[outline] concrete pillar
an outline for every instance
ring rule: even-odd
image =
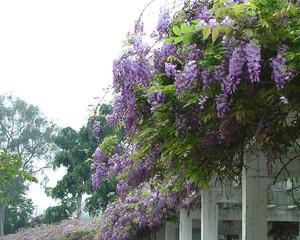
[[[190,215],[190,210],[188,210],[183,208],[181,209],[180,210],[180,221],[179,236],[179,240],[192,240],[192,219]]]
[[[176,224],[172,222],[166,222],[165,227],[165,240],[177,240],[178,236],[177,235],[177,231]]]
[[[250,153],[245,152],[245,166],[243,170],[242,181],[242,240],[262,240],[267,239],[268,226],[267,223],[267,191],[269,179],[267,174],[266,167],[267,165],[264,157]]]
[[[208,240],[218,240],[218,213],[217,196],[217,192],[213,191],[213,189],[209,189],[208,191],[202,191],[201,196],[201,239]]]

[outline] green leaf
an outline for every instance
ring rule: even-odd
[[[185,34],[182,38],[183,42],[186,44],[190,43],[192,39],[192,35],[190,34]]]
[[[184,23],[182,23],[180,27],[181,28],[181,32],[185,33],[189,33],[190,31],[189,27]]]
[[[165,41],[167,43],[173,43],[174,42],[174,38],[172,37],[168,38],[166,38]]]
[[[221,26],[217,26],[213,28],[212,33],[212,42],[214,43],[217,39],[219,36]]]
[[[241,15],[244,11],[246,7],[246,5],[244,4],[235,4],[233,8],[233,11],[235,15]]]
[[[203,35],[203,39],[205,40],[210,36],[211,32],[211,26],[206,26],[208,27],[203,27],[203,33],[202,31]]]
[[[173,33],[178,36],[182,35],[181,34],[181,31],[179,27],[177,26],[173,26]]]
[[[182,37],[176,37],[175,39],[174,37],[174,42],[177,43],[179,43],[183,41]]]

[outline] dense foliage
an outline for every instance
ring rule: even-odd
[[[19,154],[23,160],[22,168],[31,172],[32,173],[36,173],[40,171],[45,167],[49,167],[52,154],[55,149],[53,138],[56,132],[57,128],[55,124],[47,120],[47,118],[40,112],[39,108],[27,103],[19,98],[3,95],[5,96],[0,96],[0,149],[7,149],[9,152]]]
[[[27,172],[22,169],[23,161],[18,154],[12,154],[5,150],[0,150],[0,236],[6,233],[10,233],[14,232],[21,227],[25,227],[32,212],[33,208],[31,200],[26,198],[27,185],[25,184],[25,180],[37,182],[37,179]]]
[[[5,210],[5,211],[4,234],[8,234],[17,232],[19,229],[28,227],[33,213],[34,208],[32,200],[27,198],[26,194],[27,188],[27,187],[23,185],[23,187],[21,184],[17,190],[13,197],[10,201]]]
[[[173,201],[177,206],[195,192],[196,187],[204,187],[214,173],[221,178],[239,179],[244,165],[243,155],[246,151],[259,148],[267,157],[269,170],[272,171],[272,163],[284,157],[296,158],[287,154],[292,152],[297,154],[299,150],[298,144],[300,124],[299,100],[300,86],[299,82],[300,44],[300,7],[296,1],[278,0],[214,0],[212,1],[186,1],[182,9],[171,18],[171,9],[165,9],[161,11],[157,28],[152,35],[156,44],[152,46],[145,42],[145,35],[141,18],[136,24],[133,32],[128,35],[128,47],[114,64],[113,68],[114,78],[113,84],[116,95],[113,114],[107,118],[110,123],[125,128],[126,138],[121,146],[108,139],[114,148],[107,151],[106,146],[99,146],[94,155],[93,182],[95,187],[101,186],[103,179],[113,176],[118,180],[117,189],[118,199],[106,209],[101,229],[101,239],[131,239],[139,230],[155,228],[175,211],[170,205]],[[171,199],[162,201],[160,197],[167,198],[172,193]]]
[[[81,218],[82,206],[82,198],[84,194],[88,195],[87,199],[85,200],[84,209],[92,216],[98,215],[104,208],[105,210],[107,204],[113,200],[115,191],[116,184],[114,179],[106,180],[98,190],[93,192],[92,185],[90,168],[94,150],[103,139],[106,136],[112,135],[112,129],[106,123],[106,116],[112,112],[112,107],[108,104],[102,104],[99,108],[97,115],[91,118],[87,124],[82,127],[78,132],[69,127],[62,129],[55,138],[55,142],[60,151],[55,154],[53,167],[56,168],[62,166],[66,168],[66,173],[54,188],[48,188],[46,192],[52,197],[62,201],[60,205],[48,208],[43,221],[48,224],[58,222],[64,219],[70,218],[75,210],[77,210],[77,218]],[[121,132],[115,136],[116,141],[120,141],[121,136]]]
[[[0,235],[3,234],[4,221],[6,225],[6,232],[16,231],[18,227],[25,227],[32,207],[26,204],[32,203],[26,196],[27,187],[25,182],[26,178],[29,180],[36,180],[30,176],[40,172],[45,168],[49,167],[52,154],[55,149],[53,142],[53,136],[58,128],[44,116],[37,107],[27,103],[20,99],[5,95],[0,96],[0,149],[1,153],[0,174]],[[7,225],[18,218],[14,225]],[[8,212],[5,214],[5,209]]]

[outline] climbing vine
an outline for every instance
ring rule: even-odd
[[[176,212],[176,207],[190,197],[199,187],[204,188],[213,173],[222,178],[236,179],[240,176],[243,165],[243,153],[245,149],[258,148],[267,156],[268,168],[272,172],[272,164],[292,151],[296,154],[299,150],[298,144],[300,124],[299,118],[300,90],[299,75],[300,53],[300,6],[296,1],[280,0],[216,0],[186,2],[181,10],[172,15],[172,9],[163,9],[160,14],[157,28],[151,35],[156,45],[147,45],[142,20],[137,21],[133,33],[128,35],[128,47],[113,64],[113,85],[115,93],[114,111],[106,121],[117,127],[124,127],[127,139],[121,144],[114,144],[110,138],[110,151],[105,152],[105,146],[98,148],[95,153],[94,181],[99,185],[103,177],[114,175],[118,181],[117,190],[117,200],[106,209],[101,229],[101,239],[108,239],[108,235],[115,239],[130,239],[140,230],[158,227],[164,220]]]

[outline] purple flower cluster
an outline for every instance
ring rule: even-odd
[[[176,73],[176,65],[171,63],[165,63],[165,72],[168,77],[175,77]]]
[[[165,64],[169,56],[176,56],[177,48],[178,47],[174,44],[167,44],[160,48],[161,49],[154,50],[154,60],[153,58],[154,65],[154,69],[157,71],[163,72],[165,69]]]
[[[148,102],[151,106],[151,112],[155,112],[157,109],[158,105],[164,103],[166,99],[166,95],[163,93],[159,91],[160,92],[156,92],[152,93],[149,95],[147,100]]]
[[[1,240],[38,240],[43,239],[43,240],[66,239],[78,239],[78,236],[84,236],[88,239],[95,239],[97,230],[99,227],[99,223],[93,221],[93,222],[74,219],[71,220],[63,220],[57,224],[47,225],[44,224],[38,227],[32,228],[23,229],[19,230],[16,234],[11,234],[1,237]]]
[[[260,82],[261,62],[261,47],[253,42],[251,42],[246,45],[245,50],[246,55],[249,78],[251,83],[256,83]]]
[[[205,90],[210,87],[213,83],[219,83],[223,82],[226,77],[226,73],[225,70],[224,63],[219,64],[221,65],[215,66],[213,70],[209,70],[204,68],[201,72],[202,87],[204,91]]]
[[[210,12],[209,11],[208,7],[206,6],[205,6],[202,8],[201,9],[197,17],[198,17],[198,19],[202,20],[207,23],[208,23],[211,18],[212,17]]]
[[[134,87],[138,85],[145,85],[149,84],[151,77],[150,65],[147,60],[135,60],[126,58],[120,61],[115,61],[113,69],[114,77],[114,87],[116,92],[120,92],[122,94],[116,100],[114,107],[114,111],[113,115],[114,117],[109,120],[118,122],[123,121],[125,124],[125,128],[128,132],[132,132],[134,126],[134,122],[136,117],[136,98],[134,92]]]
[[[272,77],[276,84],[277,88],[282,89],[286,84],[288,82],[293,78],[293,73],[287,70],[286,59],[284,56],[285,52],[286,52],[287,48],[286,46],[281,46],[278,48],[277,55],[272,61],[272,66],[273,70]]]
[[[162,9],[160,12],[160,13],[156,30],[157,30],[158,34],[160,39],[162,39],[163,35],[166,33],[170,25],[171,20],[170,17],[169,11],[166,9]]]
[[[100,187],[102,182],[102,180],[106,175],[107,177],[107,167],[105,162],[106,158],[106,157],[102,150],[98,147],[97,147],[93,156],[94,160],[95,161],[91,164],[92,178],[92,184],[94,191]]]
[[[223,84],[223,89],[224,93],[230,95],[234,93],[237,89],[237,87],[241,80],[241,76],[243,68],[246,62],[246,58],[245,53],[242,47],[237,47],[233,50],[229,63],[229,74]]]
[[[193,85],[197,78],[198,74],[198,69],[197,65],[195,61],[189,61],[185,66],[183,72],[177,71],[176,73],[175,80],[175,84],[177,93],[182,93],[187,90],[191,89]]]
[[[230,104],[228,98],[225,94],[221,94],[216,96],[216,102],[217,114],[219,118],[224,118],[225,114],[228,112]]]
[[[94,120],[92,124],[92,133],[95,138],[98,138],[100,134],[101,130],[101,126],[99,121]]]
[[[154,230],[161,226],[165,218],[176,214],[176,207],[181,203],[182,199],[178,193],[174,193],[162,194],[158,189],[150,189],[149,184],[143,184],[123,198],[116,201],[108,205],[108,206],[104,213],[103,220],[100,227],[101,235],[100,240],[114,239],[115,240],[126,240],[133,239],[136,233],[140,231]]]
[[[94,163],[94,166],[92,167],[94,170],[93,174],[92,175],[92,182],[93,190],[95,191],[99,188],[101,187],[101,182],[102,184],[103,179],[107,174],[107,168],[105,164],[106,163],[100,162],[102,163]]]

